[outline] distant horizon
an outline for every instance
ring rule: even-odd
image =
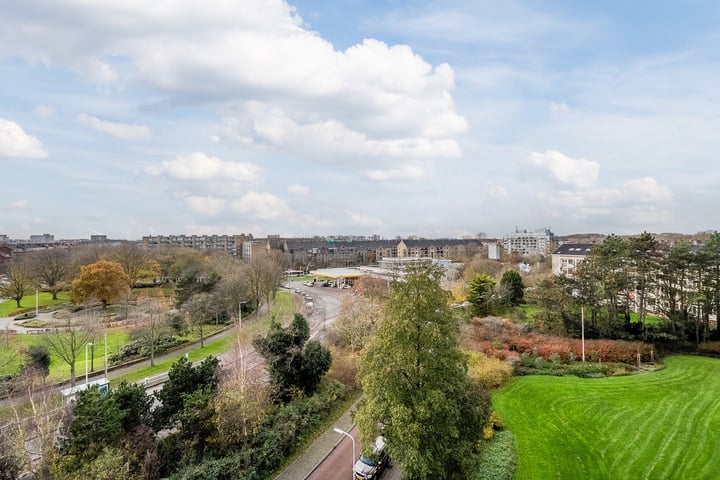
[[[403,236],[399,235],[382,236],[375,234],[360,234],[306,235],[308,236],[271,234],[260,236],[255,235],[250,232],[243,232],[239,233],[218,233],[198,234],[176,233],[145,235],[139,238],[112,238],[107,235],[105,241],[142,241],[143,237],[156,236],[217,236],[231,236],[252,235],[253,239],[261,240],[276,237],[283,239],[305,239],[322,238],[331,239],[364,237],[368,241],[372,240],[368,237],[379,236],[377,240],[418,239],[438,240],[443,239],[476,240],[482,240],[486,239],[493,240],[502,239],[504,236],[516,232],[507,232],[498,236],[487,235],[482,236],[467,236],[459,237],[444,235],[432,237],[413,234]],[[605,236],[616,235],[624,237],[639,235],[646,231],[638,231],[637,233],[623,234],[595,232],[578,232],[563,234],[552,232],[555,237],[594,236]],[[674,232],[647,232],[655,237],[660,236],[672,236],[676,235],[688,237],[710,235],[717,232],[717,230],[707,230],[692,233]],[[82,240],[90,241],[91,235],[84,237],[60,237],[48,232],[40,234],[31,234],[40,236],[45,235],[50,235],[54,237],[54,242]],[[30,241],[30,237],[20,238],[0,233],[0,237],[6,235],[8,241]],[[527,229],[527,233],[535,233],[538,229]],[[104,236],[104,234],[91,234],[93,235]]]

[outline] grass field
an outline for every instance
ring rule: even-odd
[[[720,458],[717,454],[720,436],[720,360],[698,357],[672,357],[667,359],[665,369],[641,375],[595,379],[564,377],[531,376],[515,378],[492,397],[494,406],[516,438],[518,461],[517,479],[716,479],[720,477]]]
[[[21,309],[17,308],[16,300],[10,299],[0,303],[0,317],[7,317],[14,316],[22,311],[34,310],[36,303],[36,296],[34,292],[33,293],[25,296],[21,299]],[[69,292],[58,292],[58,300],[52,300],[52,294],[47,292],[39,292],[38,297],[38,306],[41,308],[54,305],[61,305],[69,302]]]

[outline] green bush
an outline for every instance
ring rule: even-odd
[[[126,344],[121,348],[119,353],[109,356],[109,363],[114,364],[133,359],[146,357],[150,355],[150,348],[144,340],[139,339],[130,342]],[[156,355],[164,352],[171,348],[187,343],[187,340],[181,340],[174,336],[166,336],[157,340],[155,344],[155,353]]]
[[[24,320],[35,318],[35,316],[36,316],[34,312],[26,312],[15,317],[14,319],[15,321]]]
[[[610,376],[626,375],[630,373],[630,369],[626,364],[618,363],[584,362],[576,362],[569,364],[556,364],[548,362],[520,362],[515,367],[514,372],[515,376],[534,375],[573,376],[584,378],[600,378]]]
[[[511,480],[514,476],[517,465],[517,455],[513,433],[505,429],[495,433],[493,440],[485,443],[480,453],[479,458],[477,474],[472,480]]]
[[[232,479],[255,480],[266,477],[281,466],[285,460],[303,440],[308,435],[322,422],[338,403],[346,399],[350,389],[338,382],[327,382],[311,397],[298,398],[285,405],[281,405],[266,417],[254,436],[238,450],[234,449],[224,452],[216,452],[218,458],[208,458],[201,464],[187,467],[176,473],[172,478],[186,480],[202,479],[213,480],[228,480]],[[171,462],[182,456],[179,450],[184,448],[181,442],[173,441],[172,436],[162,440],[161,457]]]

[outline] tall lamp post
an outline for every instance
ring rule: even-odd
[[[354,437],[347,432],[344,431],[338,428],[334,428],[335,432],[346,436],[350,438],[352,442],[352,454],[351,469],[351,473],[353,480],[355,477],[354,473],[355,453],[355,441]]]
[[[87,389],[88,379],[88,348],[89,346],[93,346],[93,343],[89,342],[90,343],[86,343],[85,350],[85,383]]]

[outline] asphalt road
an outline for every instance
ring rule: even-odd
[[[343,436],[343,438],[337,446],[327,457],[307,478],[307,480],[354,480],[353,467],[360,454],[362,447],[359,438],[358,428],[354,426],[349,432],[355,440],[355,450],[353,453],[353,446],[351,441],[347,436]],[[402,480],[402,473],[399,467],[395,466],[391,460],[388,466],[379,478],[386,480]]]

